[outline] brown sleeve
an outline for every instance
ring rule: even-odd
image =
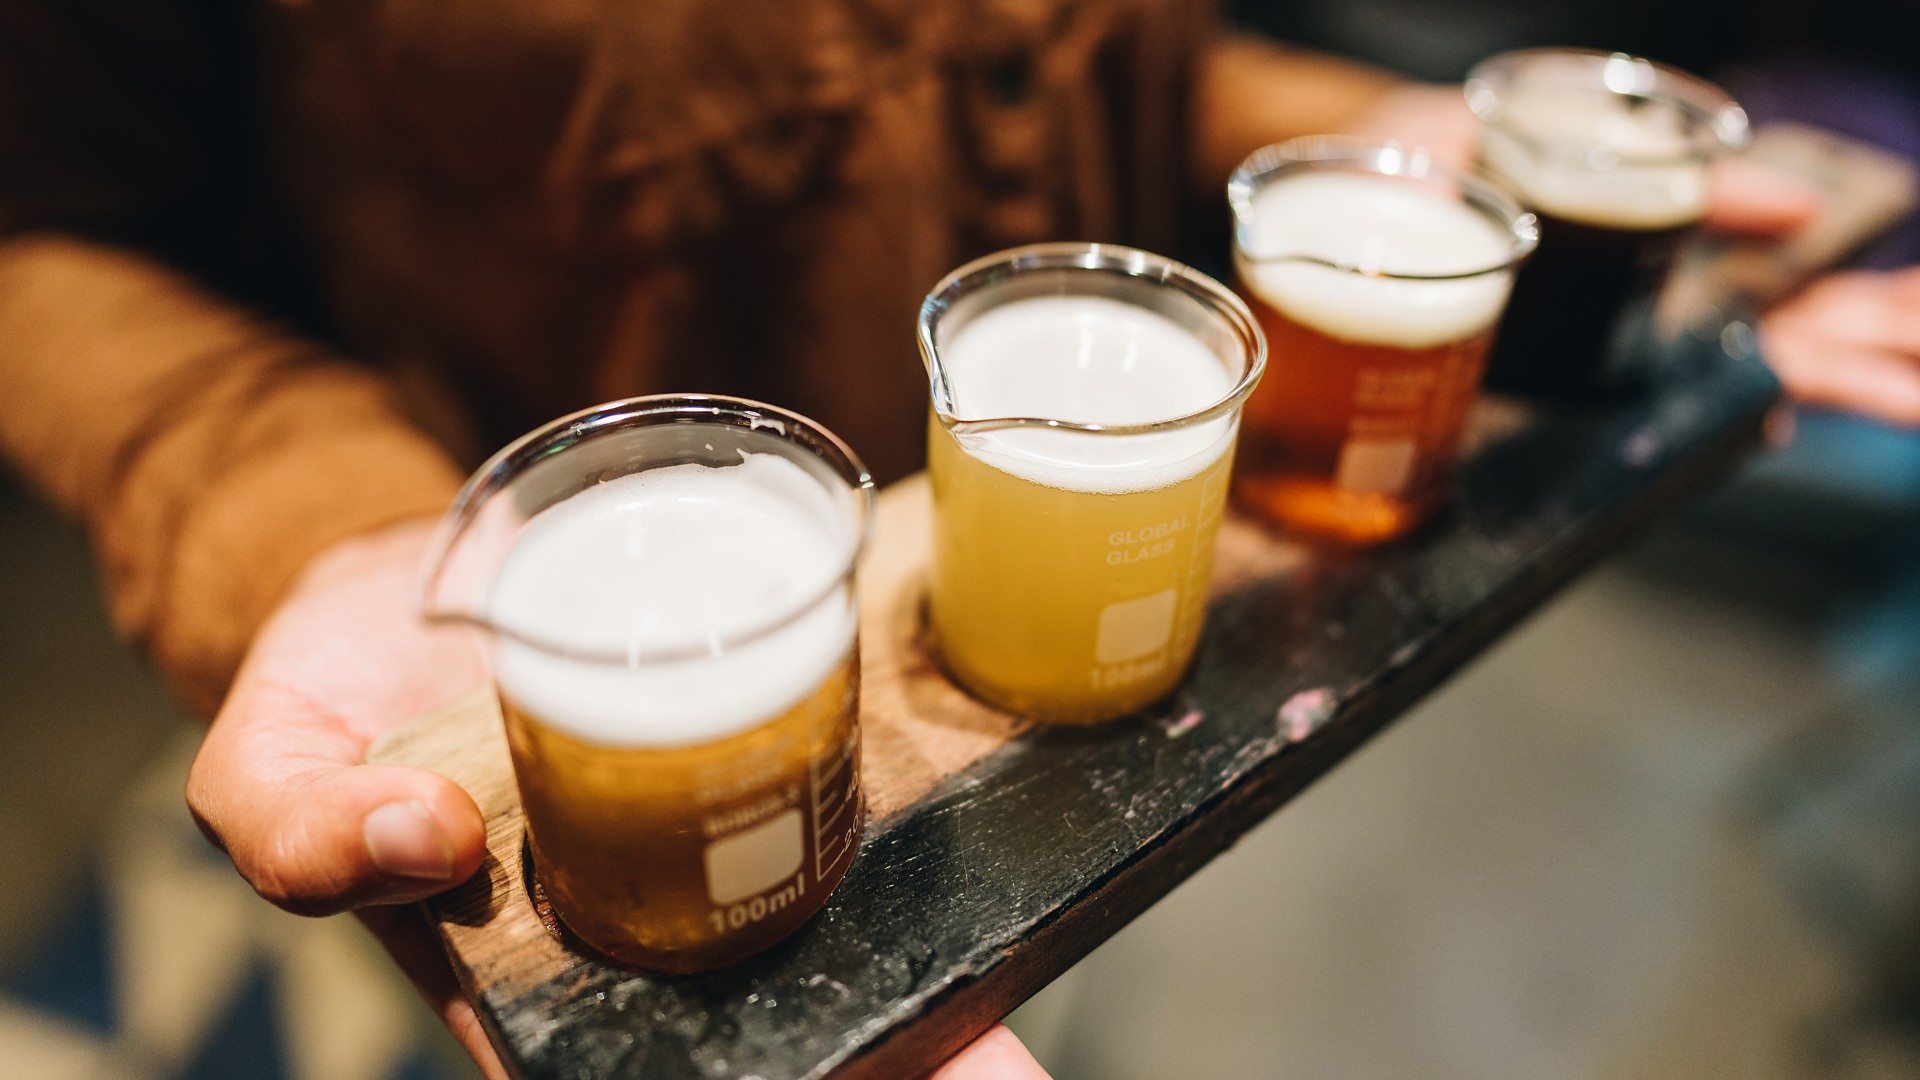
[[[347,535],[444,508],[459,479],[445,453],[407,423],[381,376],[336,358],[216,292],[178,265],[230,226],[220,209],[233,204],[232,131],[216,131],[225,94],[205,17],[215,6],[159,0],[23,0],[0,15],[0,457],[87,526],[103,563],[115,621],[150,650],[183,697],[204,710],[216,706],[255,631],[307,560]]]
[[[1338,132],[1348,127],[1401,80],[1391,74],[1364,64],[1288,46],[1257,35],[1229,31],[1220,33],[1202,58],[1197,98],[1195,180],[1204,192],[1218,193],[1236,164],[1260,146],[1298,136]]]

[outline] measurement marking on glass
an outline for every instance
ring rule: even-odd
[[[725,906],[765,891],[792,877],[803,865],[804,830],[798,809],[788,809],[766,820],[709,843],[704,852],[704,865],[709,899],[714,905]]]
[[[707,913],[718,933],[731,929],[736,930],[775,914],[804,897],[806,892],[806,879],[804,874],[795,874],[784,888],[740,902],[715,908]]]
[[[1187,574],[1179,589],[1174,625],[1185,627],[1188,608],[1195,603],[1204,604],[1208,597],[1211,545],[1197,540],[1190,546]],[[1225,516],[1226,494],[1231,468],[1231,451],[1229,451],[1228,467],[1207,478],[1200,486],[1195,513],[1196,538],[1207,536],[1209,527],[1216,527]]]
[[[857,812],[858,800],[852,798],[853,786],[852,768],[857,744],[854,736],[842,743],[822,774],[818,760],[810,763],[809,770],[814,829],[815,880],[822,880],[852,853],[852,813]]]

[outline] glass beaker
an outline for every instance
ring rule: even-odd
[[[1261,149],[1240,165],[1229,182],[1237,282],[1266,333],[1275,361],[1248,403],[1235,496],[1263,517],[1292,529],[1349,544],[1379,543],[1405,534],[1427,519],[1442,502],[1491,345],[1518,266],[1535,247],[1534,217],[1494,186],[1436,165],[1421,151],[1330,136],[1295,140]]]
[[[537,876],[557,916],[580,940],[625,963],[668,972],[703,970],[734,962],[783,938],[818,910],[848,869],[862,832],[855,564],[868,530],[874,485],[848,447],[806,418],[758,402],[684,394],[617,401],[556,420],[507,446],[468,480],[442,525],[429,562],[422,609],[430,620],[468,624],[486,631]]]
[[[1482,122],[1476,160],[1481,170],[1513,191],[1539,218],[1541,248],[1519,276],[1489,364],[1486,383],[1492,389],[1550,400],[1579,401],[1620,380],[1630,348],[1617,331],[1623,311],[1652,300],[1681,241],[1695,229],[1707,211],[1709,167],[1715,159],[1747,145],[1749,118],[1723,89],[1685,72],[1626,54],[1549,47],[1498,54],[1473,68],[1465,82],[1466,101]]]
[[[1042,244],[1005,251],[963,266],[937,285],[921,308],[917,334],[931,389],[929,465],[934,507],[930,616],[945,663],[956,680],[990,703],[1051,722],[1091,723],[1134,712],[1171,692],[1190,664],[1204,618],[1216,531],[1222,519],[1241,406],[1265,366],[1265,342],[1244,304],[1220,283],[1163,256],[1107,244]]]

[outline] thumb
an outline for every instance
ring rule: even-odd
[[[328,914],[363,905],[419,900],[467,879],[485,858],[485,822],[470,796],[455,783],[433,772],[400,766],[359,763],[364,743],[311,707],[262,709],[257,701],[223,711],[200,750],[188,779],[188,803],[203,830],[229,854],[239,871],[260,894],[280,907],[301,914]]]

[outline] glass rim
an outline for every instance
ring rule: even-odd
[[[1300,137],[1265,146],[1253,152],[1236,167],[1227,185],[1228,203],[1234,219],[1233,238],[1235,254],[1255,266],[1294,262],[1324,267],[1352,275],[1389,280],[1440,282],[1472,279],[1514,269],[1531,256],[1539,244],[1538,218],[1505,189],[1477,175],[1436,162],[1426,147],[1408,147],[1398,142],[1378,143],[1358,137],[1329,135]],[[1470,208],[1480,213],[1507,235],[1510,246],[1507,258],[1497,263],[1449,273],[1416,273],[1387,271],[1303,252],[1258,256],[1249,251],[1246,234],[1255,191],[1286,172],[1341,169],[1412,181],[1439,181],[1456,187]]]
[[[928,374],[933,411],[945,429],[959,435],[1014,428],[1045,428],[1105,436],[1143,435],[1182,429],[1215,420],[1238,409],[1261,378],[1268,358],[1265,335],[1241,298],[1211,276],[1168,257],[1132,247],[1105,242],[1040,242],[1007,249],[968,262],[943,277],[924,298],[916,322],[916,339]],[[936,326],[959,299],[1019,275],[1039,271],[1079,271],[1158,282],[1182,292],[1222,321],[1240,342],[1247,361],[1235,384],[1219,399],[1204,408],[1161,421],[1131,424],[1096,424],[1058,418],[1013,416],[961,418],[952,411],[952,396],[934,337]]]
[[[1653,166],[1702,162],[1745,148],[1752,136],[1747,113],[1725,89],[1706,79],[1676,67],[1625,52],[1565,47],[1541,47],[1512,50],[1491,56],[1471,67],[1461,87],[1467,106],[1479,120],[1527,146],[1530,152],[1553,158],[1568,158],[1568,153],[1501,122],[1501,99],[1523,70],[1542,62],[1561,62],[1568,75],[1579,74],[1582,84],[1624,97],[1635,97],[1661,102],[1678,111],[1707,135],[1690,138],[1687,151],[1676,154],[1615,154],[1616,165]]]
[[[556,657],[628,668],[717,657],[788,627],[826,602],[835,591],[850,585],[872,534],[877,487],[865,465],[851,447],[824,426],[799,413],[741,396],[684,393],[649,395],[613,400],[565,415],[521,435],[491,456],[466,480],[435,528],[428,544],[418,591],[420,616],[429,624],[471,626]],[[440,604],[439,590],[456,543],[486,500],[535,463],[597,436],[662,423],[688,423],[776,432],[778,437],[807,449],[847,482],[854,498],[855,532],[842,566],[817,590],[774,617],[731,634],[711,637],[697,644],[659,649],[597,648],[566,644],[503,626],[478,613]],[[792,439],[790,430],[803,430],[817,445]]]

